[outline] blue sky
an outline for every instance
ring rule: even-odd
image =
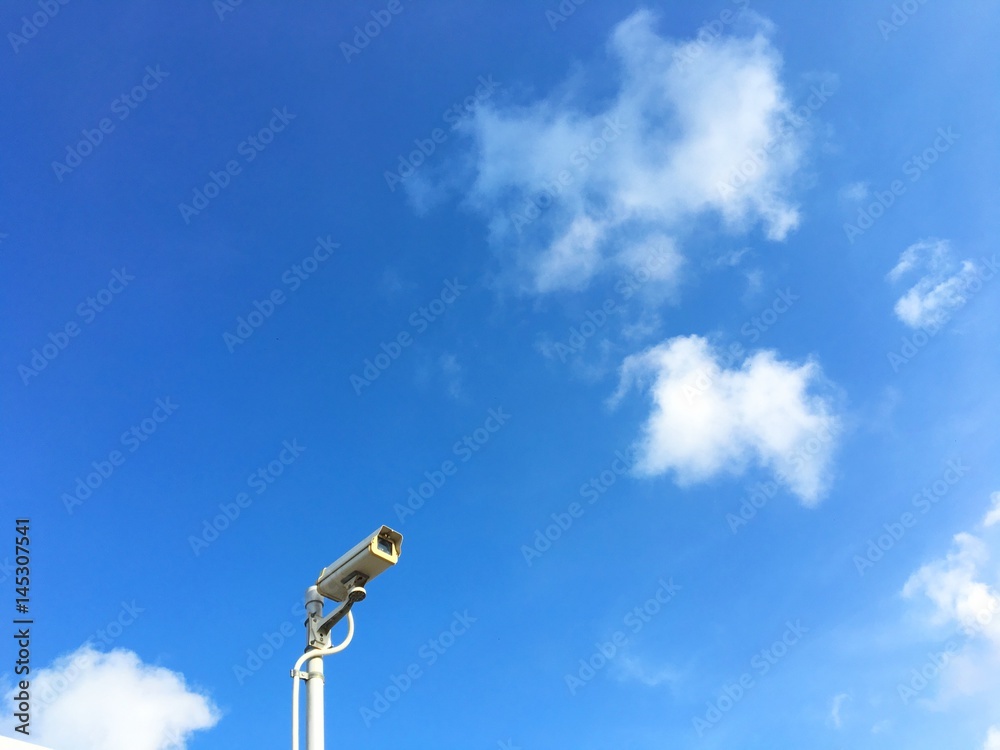
[[[752,0],[709,3],[302,3],[66,4],[18,0],[3,11],[2,239],[4,524],[31,517],[32,738],[55,749],[276,746],[288,741],[289,669],[302,648],[301,595],[319,570],[384,522],[405,535],[400,565],[370,584],[351,647],[327,661],[327,727],[331,747],[391,737],[403,748],[1000,748],[1000,477],[996,476],[1000,309],[997,257],[997,8],[989,1],[800,5]],[[0,550],[5,596],[14,598],[13,546]],[[5,691],[14,686],[13,654],[0,665]],[[16,736],[8,712],[0,733]]]

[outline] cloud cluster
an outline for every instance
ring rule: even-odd
[[[894,283],[905,277],[921,274],[917,281],[896,303],[894,309],[896,315],[906,325],[916,328],[938,325],[950,316],[951,312],[967,303],[966,291],[978,276],[978,269],[972,261],[966,259],[957,264],[952,256],[950,242],[938,239],[926,239],[912,245],[902,253],[896,265],[886,277]]]
[[[213,727],[219,720],[219,713],[209,698],[189,688],[181,675],[165,668],[143,663],[134,652],[119,649],[103,654],[86,645],[71,654],[60,658],[49,667],[39,670],[32,681],[33,695],[32,740],[59,750],[166,750],[170,748],[184,748],[187,739],[193,732]],[[6,697],[9,702],[14,694],[12,690]]]
[[[616,93],[601,107],[584,108],[574,85],[526,107],[483,105],[460,127],[474,142],[470,205],[488,217],[494,242],[506,248],[520,247],[519,264],[527,276],[526,287],[536,292],[583,289],[604,268],[624,261],[653,233],[675,234],[696,217],[712,213],[736,230],[760,223],[770,239],[781,240],[800,223],[799,211],[789,196],[791,178],[802,162],[804,126],[789,103],[779,77],[781,58],[769,40],[770,25],[747,12],[743,19],[756,28],[751,37],[721,35],[685,42],[672,41],[656,34],[656,16],[645,10],[635,13],[614,28],[608,47],[621,72]]]
[[[800,224],[800,212],[792,196],[809,137],[809,118],[833,92],[815,87],[805,107],[793,108],[781,79],[782,58],[770,40],[774,26],[742,5],[741,13],[730,12],[686,42],[659,35],[654,12],[636,11],[613,29],[606,47],[615,72],[610,90],[586,91],[587,73],[576,75],[548,95],[522,107],[493,100],[478,107],[457,126],[471,146],[454,181],[461,185],[467,205],[487,219],[492,243],[502,250],[507,271],[527,293],[582,292],[601,274],[647,268],[657,256],[656,273],[641,283],[646,308],[637,322],[620,324],[625,339],[653,341],[661,321],[654,304],[672,297],[684,266],[683,237],[722,225],[734,233],[760,228],[768,239],[781,241]],[[823,378],[818,363],[789,364],[770,351],[753,354],[740,368],[724,370],[703,338],[693,336],[672,339],[623,362],[618,399],[632,383],[651,373],[653,410],[644,427],[637,471],[648,476],[672,472],[683,485],[725,473],[738,474],[754,464],[770,469],[807,506],[818,502],[826,490],[839,424],[830,400],[811,393]],[[416,203],[425,204],[427,184],[417,177],[406,182]],[[712,382],[693,399],[686,393],[706,371]],[[562,355],[567,346],[545,344],[542,353]],[[730,255],[725,262],[735,266],[741,255]],[[751,287],[761,281],[750,274]]]
[[[682,485],[704,480],[724,472],[739,473],[753,463],[767,468],[806,505],[813,505],[821,499],[829,478],[831,459],[840,425],[829,397],[814,392],[822,382],[822,372],[815,362],[796,364],[780,360],[772,351],[754,352],[742,365],[729,367],[704,338],[697,336],[675,337],[640,354],[627,357],[621,369],[621,382],[611,403],[615,403],[635,384],[647,386],[654,406],[637,447],[640,456],[635,470],[647,476],[673,472]]]

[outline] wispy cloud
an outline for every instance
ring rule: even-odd
[[[867,183],[858,181],[844,186],[839,192],[840,199],[846,202],[857,203],[867,198],[870,191]]]
[[[834,727],[838,729],[842,728],[843,722],[841,714],[841,710],[845,702],[849,700],[851,696],[846,693],[842,693],[835,696],[832,701],[829,717],[830,722]]]
[[[455,355],[450,353],[442,355],[439,359],[439,365],[445,379],[448,395],[454,399],[461,399],[463,392],[463,369]]]
[[[633,681],[652,688],[668,685],[672,686],[678,682],[680,675],[676,670],[670,667],[652,667],[634,656],[626,655],[616,660],[616,667],[615,676],[621,681]]]
[[[973,261],[967,260],[956,263],[952,256],[950,242],[938,239],[926,239],[912,245],[902,253],[896,265],[887,276],[890,281],[897,282],[904,277],[916,274],[922,274],[916,282],[896,303],[894,309],[897,316],[906,325],[915,328],[938,324],[955,309],[966,303],[965,291],[978,272]]]
[[[524,287],[539,293],[585,288],[602,270],[628,261],[630,250],[654,233],[676,236],[694,217],[715,215],[731,228],[743,230],[759,224],[770,239],[783,240],[800,222],[799,211],[791,197],[792,178],[802,162],[805,127],[792,109],[779,76],[782,60],[770,41],[771,25],[749,13],[743,15],[753,34],[684,42],[667,39],[656,32],[657,16],[643,9],[617,25],[607,47],[619,70],[618,89],[604,107],[586,109],[578,103],[583,94],[576,78],[548,97],[523,107],[490,103],[480,107],[459,128],[473,140],[466,191],[468,204],[487,218],[494,244],[514,254]]]

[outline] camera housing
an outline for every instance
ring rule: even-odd
[[[364,587],[366,583],[396,563],[399,557],[403,538],[400,533],[386,526],[382,526],[332,564],[326,567],[320,572],[315,585],[322,596],[341,603],[349,598],[351,588]]]

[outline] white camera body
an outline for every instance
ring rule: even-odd
[[[315,584],[320,594],[329,599],[340,602],[347,600],[349,589],[356,587],[362,587],[369,581],[396,563],[399,558],[403,536],[387,526],[382,526],[332,564],[324,568],[320,573]]]

